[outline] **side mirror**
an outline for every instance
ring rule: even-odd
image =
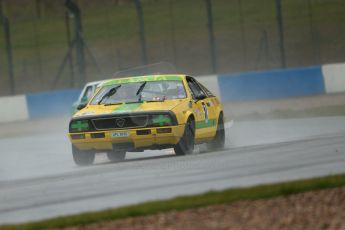
[[[199,94],[195,96],[195,98],[197,101],[202,100],[206,98],[206,95],[202,94]]]
[[[87,103],[81,103],[77,106],[77,110],[80,110],[86,107]]]

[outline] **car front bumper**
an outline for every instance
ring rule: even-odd
[[[84,150],[107,151],[119,149],[128,150],[160,149],[167,148],[165,147],[176,145],[179,141],[183,134],[185,125],[178,125],[176,126],[170,126],[150,128],[135,129],[119,130],[112,130],[92,132],[69,133],[69,138],[71,142],[74,146],[80,150]],[[113,134],[127,134],[124,136],[117,136]]]

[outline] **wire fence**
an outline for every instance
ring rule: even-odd
[[[0,95],[26,93],[65,88],[81,87],[87,81],[110,78],[115,72],[142,65],[159,62],[170,62],[181,72],[196,75],[230,72],[252,71],[276,68],[302,66],[345,61],[345,2],[341,0],[263,0],[259,1],[243,0],[102,0],[98,1],[78,0],[0,0]]]

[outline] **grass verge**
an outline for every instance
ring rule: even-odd
[[[166,212],[174,210],[183,210],[202,207],[212,205],[226,203],[231,203],[236,201],[245,200],[264,199],[281,196],[285,196],[293,194],[315,190],[345,186],[345,174],[337,175],[324,177],[267,185],[262,185],[253,187],[245,188],[228,189],[223,191],[213,191],[197,195],[180,197],[168,200],[162,201],[147,202],[142,204],[135,205],[114,209],[110,209],[97,212],[90,212],[81,214],[55,218],[31,223],[16,225],[8,225],[0,226],[1,229],[51,229],[62,228],[71,226],[84,225],[104,221],[154,214],[161,212]]]

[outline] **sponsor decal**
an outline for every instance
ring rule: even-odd
[[[117,84],[121,84],[135,82],[154,81],[168,80],[175,81],[173,80],[178,81],[183,79],[182,76],[174,75],[154,75],[150,76],[145,76],[126,78],[110,80],[102,85],[105,86]]]
[[[114,108],[113,113],[120,113],[131,112],[139,108],[142,104],[143,103],[135,103],[133,104],[123,104],[119,106],[115,109]]]
[[[205,123],[208,123],[208,109],[206,104],[204,103],[202,103],[202,106],[204,110]]]
[[[195,115],[200,118],[203,117],[203,113],[200,109],[196,108],[195,110],[194,108]]]

